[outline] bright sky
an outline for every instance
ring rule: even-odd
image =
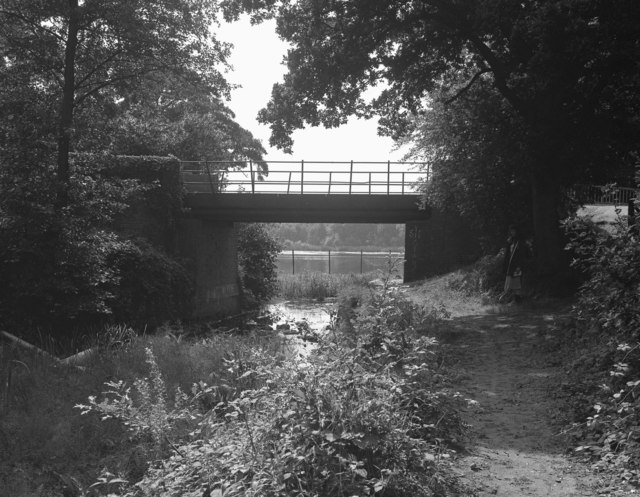
[[[310,128],[296,131],[293,136],[294,141],[293,154],[288,155],[277,149],[268,147],[269,131],[268,126],[260,125],[256,119],[258,112],[268,102],[273,84],[280,81],[286,69],[282,62],[288,45],[278,38],[275,32],[275,21],[270,21],[252,27],[246,17],[233,24],[222,24],[218,32],[219,39],[233,43],[235,47],[229,61],[235,70],[226,76],[230,82],[243,86],[232,92],[230,106],[235,113],[237,121],[261,140],[267,151],[266,160],[344,161],[401,161],[402,151],[392,151],[393,142],[390,138],[377,135],[377,125],[375,120],[360,120],[352,118],[348,124],[336,129]]]

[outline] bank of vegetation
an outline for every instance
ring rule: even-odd
[[[410,303],[390,288],[351,287],[341,296],[337,323],[304,359],[267,326],[248,325],[232,332],[199,329],[199,338],[185,339],[183,327],[167,327],[154,336],[140,337],[127,328],[114,328],[83,365],[62,365],[45,358],[31,357],[19,348],[3,346],[0,351],[10,381],[4,385],[0,431],[3,454],[2,487],[17,497],[44,491],[70,495],[177,496],[354,495],[413,496],[454,495],[456,483],[447,465],[464,431],[457,412],[462,402],[449,386],[436,340],[430,335],[443,319],[439,310]],[[9,463],[19,471],[6,471]]]
[[[627,220],[621,218],[613,225],[599,226],[587,219],[576,218],[568,221],[566,227],[570,237],[569,247],[575,256],[574,265],[586,278],[579,290],[573,312],[573,322],[568,326],[571,333],[563,352],[569,360],[570,381],[565,387],[566,393],[573,399],[575,411],[574,422],[567,431],[574,436],[577,455],[590,462],[595,470],[613,472],[620,481],[636,486],[640,485],[640,357],[640,250],[637,227],[629,226]]]

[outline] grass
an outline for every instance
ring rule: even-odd
[[[112,349],[103,345],[85,365],[84,369],[60,365],[44,357],[35,356],[6,342],[0,342],[0,487],[3,495],[18,497],[40,495],[38,487],[60,488],[61,482],[55,475],[73,475],[85,488],[94,482],[102,468],[107,467],[113,472],[127,473],[137,449],[121,422],[113,420],[103,422],[95,415],[82,416],[76,404],[86,404],[90,395],[101,396],[107,381],[123,380],[129,384],[150,374],[145,352],[148,347],[155,356],[168,392],[175,392],[177,387],[190,394],[193,383],[224,384],[233,389],[235,378],[228,370],[228,360],[241,361],[259,349],[276,358],[283,354],[282,343],[274,338],[219,335],[188,343],[167,335],[135,338],[123,347]]]
[[[298,274],[280,274],[278,277],[279,297],[287,299],[317,299],[322,300],[326,298],[337,297],[341,290],[350,286],[368,286],[370,281],[378,277],[377,273],[353,274],[331,274],[315,272],[306,272]]]
[[[437,462],[445,453],[440,440],[457,435],[458,428],[445,429],[444,417],[456,423],[453,403],[445,415],[431,400],[434,375],[441,376],[435,354],[436,343],[424,335],[438,320],[402,298],[398,289],[383,293],[367,282],[381,275],[297,274],[295,298],[328,296],[340,293],[352,334],[335,333],[334,342],[320,343],[301,368],[286,352],[282,340],[250,334],[216,335],[189,341],[182,339],[181,328],[167,328],[152,336],[134,336],[124,327],[115,327],[97,346],[97,350],[80,368],[62,365],[47,358],[34,356],[8,343],[0,343],[0,486],[6,495],[17,497],[56,495],[126,495],[121,478],[150,490],[145,495],[169,495],[169,490],[156,492],[160,483],[175,487],[174,495],[202,495],[207,482],[222,481],[225,495],[318,495],[316,488],[327,487],[326,496],[368,495],[377,487],[382,495],[409,497],[433,495],[433,483],[448,480],[448,473]],[[399,362],[413,365],[405,371],[394,366]],[[309,451],[310,441],[317,450]],[[428,454],[427,463],[420,454]]]

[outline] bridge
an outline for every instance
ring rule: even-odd
[[[405,224],[405,248],[404,281],[411,281],[447,270],[462,263],[471,261],[477,253],[478,237],[453,213],[439,212],[421,202],[420,187],[429,180],[430,170],[423,162],[359,162],[275,161],[263,162],[181,161],[180,177],[185,196],[186,213],[180,222],[181,253],[194,261],[196,284],[196,314],[206,315],[220,309],[230,309],[239,296],[236,271],[237,263],[234,222],[367,223]]]
[[[137,179],[150,186],[144,198],[132,201],[127,210],[116,222],[118,230],[126,236],[143,237],[153,244],[183,259],[194,280],[193,316],[207,316],[237,312],[241,296],[237,260],[236,222],[276,222],[405,223],[405,282],[444,272],[472,260],[478,253],[479,234],[455,213],[420,204],[419,185],[430,179],[430,171],[423,164],[412,162],[250,162],[182,162],[172,157],[135,157],[119,156],[104,170],[113,176]],[[637,193],[635,189],[591,187],[576,187],[572,194],[578,203],[621,205]]]
[[[431,211],[419,201],[420,185],[429,179],[429,169],[421,162],[319,162],[315,161],[223,162],[219,161],[193,162],[182,161],[181,166],[181,179],[187,194],[186,203],[192,215],[213,221],[252,222],[320,222],[343,223],[399,223],[425,221]]]

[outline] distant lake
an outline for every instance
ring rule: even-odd
[[[392,260],[400,260],[396,266],[402,275],[404,252],[388,252],[332,251],[309,251],[297,250],[293,251],[289,250],[279,254],[277,261],[278,271],[287,274],[307,272],[319,272],[337,274],[364,273],[386,268],[390,256]]]

